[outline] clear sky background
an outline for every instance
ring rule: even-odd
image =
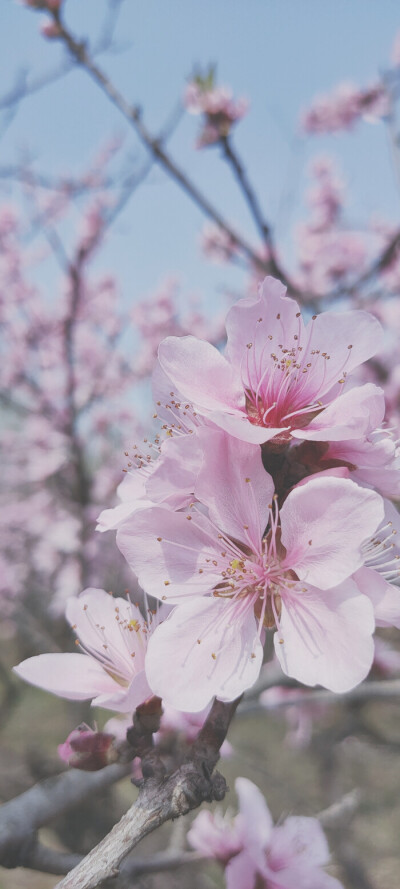
[[[141,0],[124,0],[115,36],[121,52],[98,59],[129,101],[142,105],[145,122],[154,133],[163,125],[182,94],[186,80],[195,65],[217,64],[219,81],[250,100],[250,112],[235,131],[235,141],[278,241],[290,262],[293,256],[293,227],[302,215],[308,163],[312,156],[329,153],[339,161],[349,188],[348,219],[362,225],[373,213],[399,219],[400,201],[383,124],[361,123],[353,132],[329,137],[303,138],[298,127],[299,115],[317,93],[326,92],[345,79],[366,87],[388,63],[394,38],[400,27],[399,0]],[[125,301],[131,302],[151,291],[169,274],[180,275],[184,291],[204,294],[209,305],[225,283],[239,291],[244,279],[237,270],[213,266],[200,254],[199,237],[205,218],[161,169],[154,169],[118,220],[99,263],[119,276]],[[36,170],[54,174],[80,174],[110,134],[126,134],[135,165],[144,154],[122,118],[84,73],[76,69],[65,78],[24,101],[1,136],[0,165],[14,162],[26,149],[34,156]],[[35,74],[54,69],[63,57],[63,47],[40,36],[39,27],[42,16],[11,0],[0,0],[0,93],[9,92],[23,68]],[[169,149],[231,222],[257,245],[257,236],[240,195],[216,148],[198,151],[194,146],[199,119],[185,114],[169,143]],[[65,0],[65,18],[77,36],[96,35],[104,9],[103,0]],[[2,184],[3,199],[10,200],[11,189]]]

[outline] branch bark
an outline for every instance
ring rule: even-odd
[[[225,780],[218,772],[212,773],[219,758],[219,750],[225,738],[239,700],[226,704],[216,700],[203,727],[190,751],[190,758],[166,779],[155,768],[153,777],[148,777],[141,787],[138,799],[108,835],[57,885],[56,889],[95,889],[102,881],[111,876],[116,876],[122,859],[146,836],[164,823],[187,813],[205,801],[222,800],[227,789]],[[145,771],[149,773],[149,762]]]
[[[37,830],[59,814],[78,805],[84,799],[109,786],[129,774],[131,765],[112,764],[101,772],[93,773],[84,773],[72,770],[56,777],[48,779],[36,785],[14,799],[4,804],[0,809],[0,864],[6,867],[20,866],[22,851],[31,847]]]

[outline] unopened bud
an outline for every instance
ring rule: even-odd
[[[82,724],[72,731],[67,738],[65,742],[58,747],[58,753],[61,759],[73,768],[89,771],[98,771],[119,758],[114,746],[115,736],[109,733],[95,731],[85,724]]]

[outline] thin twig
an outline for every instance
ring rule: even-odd
[[[75,39],[62,20],[60,9],[50,11],[59,32],[58,36],[63,42],[75,60],[91,77],[134,129],[139,138],[155,159],[189,196],[207,217],[211,218],[230,238],[254,266],[264,272],[271,272],[271,262],[260,257],[247,241],[230,226],[219,212],[191,180],[188,176],[175,162],[167,151],[159,138],[154,138],[143,123],[141,110],[138,106],[132,105],[127,101],[89,54],[86,44]],[[298,292],[287,279],[284,271],[280,270],[279,274],[282,280],[288,283],[292,292]]]

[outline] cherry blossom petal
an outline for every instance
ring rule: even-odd
[[[253,861],[263,863],[265,859],[265,850],[269,843],[273,826],[272,818],[263,794],[255,784],[247,779],[239,777],[235,782],[235,789],[239,802],[239,814],[237,820],[240,825],[240,834],[243,839],[243,843],[247,850],[251,851]]]
[[[144,669],[134,677],[130,685],[127,689],[122,686],[118,689],[117,683],[113,681],[113,693],[102,693],[92,700],[92,706],[97,706],[112,710],[116,712],[125,713],[131,713],[148,698],[152,696],[152,692],[148,683]]]
[[[235,413],[244,407],[244,395],[241,383],[234,370],[217,349],[207,342],[191,336],[182,337],[168,337],[159,345],[158,358],[162,369],[172,381],[172,389],[176,386],[179,391],[201,411],[206,411],[222,409]]]
[[[248,525],[247,537],[253,539],[255,550],[259,549],[268,518],[268,505],[272,500],[274,492],[274,485],[271,477],[263,467],[261,451],[258,446],[238,441],[222,431],[203,428],[198,434],[199,441],[203,445],[205,458],[197,479],[196,492],[198,499],[207,505],[210,517],[225,533],[238,540],[245,541],[244,524]]]
[[[250,422],[247,413],[244,413],[235,415],[220,411],[210,411],[208,414],[208,419],[221,428],[236,438],[248,443],[257,444],[261,444],[272,439],[278,434],[290,430],[290,427],[266,427]]]
[[[400,591],[399,587],[387,582],[377,571],[367,567],[364,567],[355,572],[354,579],[360,589],[372,602],[374,609],[376,624],[379,626],[394,626],[400,629]]]
[[[96,530],[100,532],[117,529],[120,525],[132,516],[138,510],[153,506],[153,502],[149,500],[137,500],[139,501],[124,502],[112,508],[104,510],[98,515]]]
[[[292,433],[293,437],[306,440],[321,441],[344,441],[348,439],[358,439],[371,424],[371,418],[375,417],[377,421],[376,425],[380,425],[382,421],[381,415],[382,411],[382,389],[372,384],[368,383],[362,386],[355,387],[344,392],[340,395],[310,422],[305,429],[293,429]]]
[[[269,354],[278,343],[293,345],[293,335],[303,334],[304,326],[298,304],[293,300],[286,297],[286,287],[278,280],[270,276],[265,278],[259,289],[258,298],[250,297],[240,300],[231,308],[226,317],[227,343],[226,356],[237,369],[241,368],[244,384],[248,385],[252,376],[251,371],[252,354],[246,362],[250,344],[258,358],[263,351],[264,362],[273,364]],[[271,348],[266,352],[264,347],[266,343],[271,343]]]
[[[344,889],[343,884],[333,877],[318,868],[301,867],[301,871],[297,865],[293,867],[285,867],[279,871],[274,871],[268,867],[266,867],[263,874],[265,881],[264,886],[268,889]]]
[[[194,491],[195,481],[202,461],[203,453],[197,435],[184,435],[166,440],[162,445],[160,457],[155,461],[154,469],[146,485],[147,496],[155,503],[166,501],[172,508],[177,509],[187,506]]]
[[[284,860],[287,866],[307,867],[307,868],[324,866],[329,863],[330,857],[328,844],[321,825],[316,818],[297,816],[289,816],[284,823],[275,827],[273,833],[273,840],[268,858],[270,866],[277,870]]]
[[[327,362],[328,370],[319,391],[320,398],[340,379],[345,371],[348,375],[358,366],[369,359],[383,347],[383,328],[373,315],[360,310],[354,310],[346,312],[327,311],[318,315],[314,322],[312,334],[312,349],[320,349],[321,355],[324,351],[330,356]]]
[[[117,531],[117,544],[130,566],[137,576],[139,583],[147,593],[172,604],[194,596],[200,596],[210,592],[217,583],[221,581],[221,575],[213,569],[212,561],[219,557],[219,542],[213,527],[206,518],[197,513],[176,513],[162,507],[154,507],[137,513],[134,522],[127,522]],[[204,564],[207,558],[209,569],[205,570]]]
[[[244,850],[229,861],[225,871],[226,889],[253,889],[257,885],[256,881],[257,877],[257,869],[251,854],[246,850]],[[270,889],[270,883],[267,888]]]
[[[132,616],[130,603],[127,599],[115,598],[101,589],[88,588],[77,597],[72,597],[67,600],[65,615],[68,621],[74,628],[84,646],[95,651],[102,648],[105,641],[102,637],[102,632],[106,627],[107,635],[107,644],[108,648],[114,647],[122,657],[125,647],[121,643],[121,631],[119,625],[119,618],[126,616],[129,621]]]
[[[383,501],[379,495],[346,479],[324,477],[320,479],[316,478],[291,491],[281,509],[282,542],[287,551],[286,564],[295,571],[298,577],[322,589],[336,586],[362,566],[361,544],[375,532],[383,517]]]
[[[21,678],[33,685],[64,698],[75,700],[86,700],[96,696],[115,692],[116,683],[104,670],[99,663],[83,654],[73,653],[58,653],[54,654],[44,654],[27,659],[13,669]]]
[[[374,648],[372,636],[374,629],[373,608],[367,597],[362,595],[354,582],[350,579],[325,593],[310,586],[306,592],[283,596],[279,633],[274,636],[275,651],[282,668],[286,674],[309,686],[321,685],[337,693],[346,692],[362,681],[369,672],[373,660]]]
[[[258,638],[256,621],[251,608],[237,620],[235,614],[235,603],[217,598],[206,598],[181,605],[172,612],[170,616],[154,633],[149,642],[146,663],[147,678],[154,694],[165,699],[168,704],[181,710],[195,712],[204,708],[214,696],[226,701],[230,701],[241,695],[245,689],[253,685],[259,674],[263,656],[262,646]]]

